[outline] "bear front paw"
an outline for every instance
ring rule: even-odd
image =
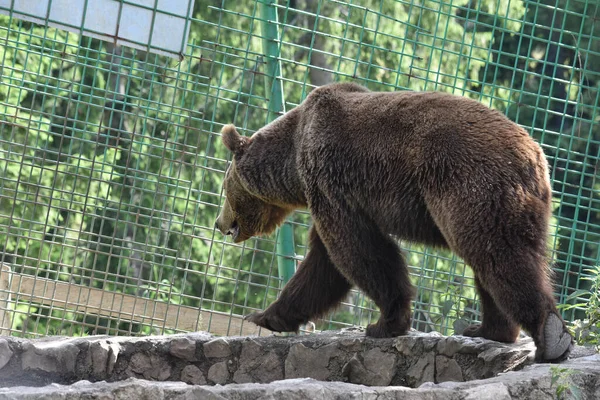
[[[300,322],[293,320],[289,320],[269,312],[268,311],[262,312],[258,312],[247,315],[244,319],[249,321],[259,326],[267,329],[274,332],[298,332],[300,326]]]

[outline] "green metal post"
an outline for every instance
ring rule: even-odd
[[[261,28],[263,40],[263,52],[266,58],[267,66],[266,92],[269,100],[268,107],[268,118],[269,122],[277,118],[280,112],[285,112],[283,93],[280,77],[281,77],[281,65],[278,58],[280,53],[280,45],[278,27],[278,18],[274,0],[260,0],[261,14]],[[277,238],[277,250],[278,272],[284,284],[288,282],[295,272],[295,250],[292,225],[287,221],[282,224],[278,231]]]

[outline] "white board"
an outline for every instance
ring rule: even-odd
[[[172,57],[179,58],[185,53],[193,8],[195,0],[0,0],[0,13],[43,25],[51,26],[87,36],[113,42],[118,45],[124,45],[134,48]]]

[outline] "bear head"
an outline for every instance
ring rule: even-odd
[[[223,186],[226,196],[222,210],[215,223],[215,227],[225,235],[231,235],[234,243],[240,243],[254,236],[271,233],[283,222],[289,210],[270,203],[268,196],[261,196],[254,190],[248,180],[244,178],[244,174],[239,167],[242,163],[253,164],[252,154],[246,154],[252,139],[240,135],[233,125],[225,125],[221,131],[223,144],[233,153],[233,160],[225,175]]]

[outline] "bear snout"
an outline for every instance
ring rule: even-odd
[[[225,230],[222,222],[220,217],[219,216],[216,220],[214,225],[215,229],[219,230],[222,234],[226,235],[226,230]]]
[[[233,240],[235,242],[239,235],[240,231],[239,225],[236,220],[232,221],[228,227],[226,223],[225,225],[220,217],[215,221],[215,228],[219,230],[223,235],[231,235]]]

